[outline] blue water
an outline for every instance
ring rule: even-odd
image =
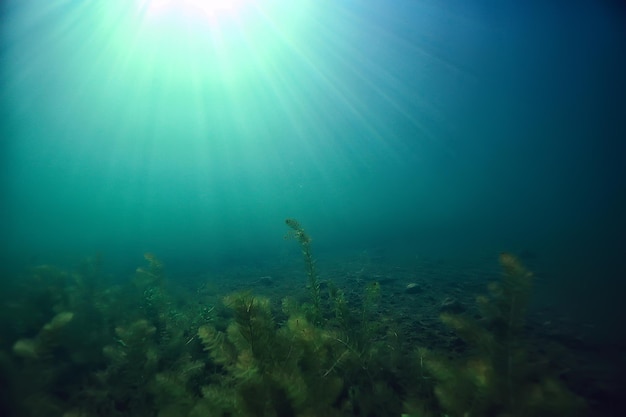
[[[188,9],[152,19],[132,2],[91,2],[12,0],[1,5],[1,44],[0,135],[2,264],[8,271],[43,262],[66,265],[99,252],[112,272],[132,272],[148,250],[162,258],[174,276],[232,264],[272,265],[287,256],[299,257],[297,246],[284,240],[286,217],[296,217],[313,237],[317,257],[381,250],[414,256],[447,257],[495,254],[502,250],[535,254],[557,302],[605,314],[599,321],[618,321],[619,290],[624,290],[626,150],[626,15],[615,1],[325,1],[293,3],[268,2],[267,10],[249,10],[207,28],[207,22]]]

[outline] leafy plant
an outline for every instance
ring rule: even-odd
[[[308,286],[310,293],[312,304],[311,318],[314,323],[318,324],[322,322],[321,299],[321,293],[319,280],[311,250],[311,239],[299,223],[298,221],[292,218],[289,218],[285,220],[286,225],[291,229],[287,236],[287,237],[294,238],[298,241],[301,247],[305,265],[305,268],[308,280]]]
[[[241,293],[225,298],[225,303],[233,312],[234,318],[225,331],[220,331],[211,326],[202,326],[198,331],[199,338],[215,363],[226,373],[214,384],[202,388],[204,400],[197,405],[196,411],[201,410],[211,416],[317,416],[327,416],[338,415],[332,406],[342,390],[343,383],[337,372],[337,366],[349,352],[337,339],[333,333],[316,327],[303,316],[295,315],[289,318],[283,326],[275,326],[268,299],[253,296],[248,293]]]
[[[514,256],[505,253],[499,257],[503,270],[502,281],[488,285],[490,296],[481,296],[476,299],[481,316],[480,321],[464,316],[445,313],[441,315],[441,320],[458,334],[467,344],[470,350],[468,359],[460,361],[449,360],[443,353],[433,353],[425,349],[420,349],[419,354],[424,366],[435,380],[434,392],[442,409],[450,416],[456,417],[489,416],[523,417],[530,416],[578,415],[585,409],[582,401],[567,390],[565,386],[533,363],[533,359],[529,356],[524,337],[524,319],[531,293],[533,276]]]

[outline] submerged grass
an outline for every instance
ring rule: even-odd
[[[161,261],[147,253],[145,266],[138,268],[132,281],[124,286],[105,286],[96,264],[71,272],[48,266],[36,267],[25,278],[18,301],[3,305],[0,339],[0,379],[13,395],[0,396],[2,415],[67,417],[114,416],[277,416],[543,416],[575,416],[585,412],[585,405],[533,354],[524,333],[524,318],[531,292],[532,276],[513,255],[502,255],[503,279],[489,287],[489,296],[477,298],[478,320],[466,314],[443,314],[441,320],[459,336],[424,327],[421,317],[402,325],[396,312],[381,297],[383,285],[372,278],[357,292],[332,282],[320,283],[310,245],[311,240],[297,221],[290,219],[286,223],[302,248],[311,302],[301,303],[287,296],[279,304],[250,290],[226,294],[190,292],[182,296],[170,288]],[[411,331],[433,334],[427,346],[413,345]],[[465,341],[462,350],[448,343],[453,339]]]

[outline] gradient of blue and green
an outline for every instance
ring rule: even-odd
[[[294,242],[283,241],[285,217],[296,217],[313,237],[318,256],[372,250],[432,256],[528,250],[554,262],[544,267],[573,286],[586,287],[588,279],[603,279],[607,287],[624,268],[611,262],[626,252],[624,242],[626,45],[624,11],[604,1],[362,0],[240,0],[236,2],[191,0],[8,0],[1,7],[1,79],[2,251],[4,262],[66,262],[99,252],[113,264],[138,265],[145,250],[155,252],[172,269],[200,270],[225,263],[271,263],[293,253]]]

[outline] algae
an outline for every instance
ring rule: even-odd
[[[149,253],[128,283],[106,286],[97,257],[71,272],[48,266],[36,267],[20,281],[29,288],[16,303],[4,303],[0,315],[6,320],[0,340],[0,378],[16,395],[1,397],[4,415],[65,417],[90,416],[230,417],[241,416],[453,416],[576,416],[585,411],[585,404],[539,362],[525,335],[525,321],[534,278],[515,257],[504,253],[499,259],[503,269],[502,280],[488,286],[489,295],[477,298],[478,319],[465,315],[443,314],[440,320],[466,342],[462,353],[433,348],[417,348],[408,341],[407,327],[399,325],[393,312],[380,307],[387,293],[376,279],[366,283],[356,292],[328,279],[322,287],[310,247],[311,239],[296,220],[286,221],[302,248],[311,302],[301,304],[289,296],[278,302],[246,290],[227,295],[207,293],[207,289],[182,293],[174,291],[161,261]]]

